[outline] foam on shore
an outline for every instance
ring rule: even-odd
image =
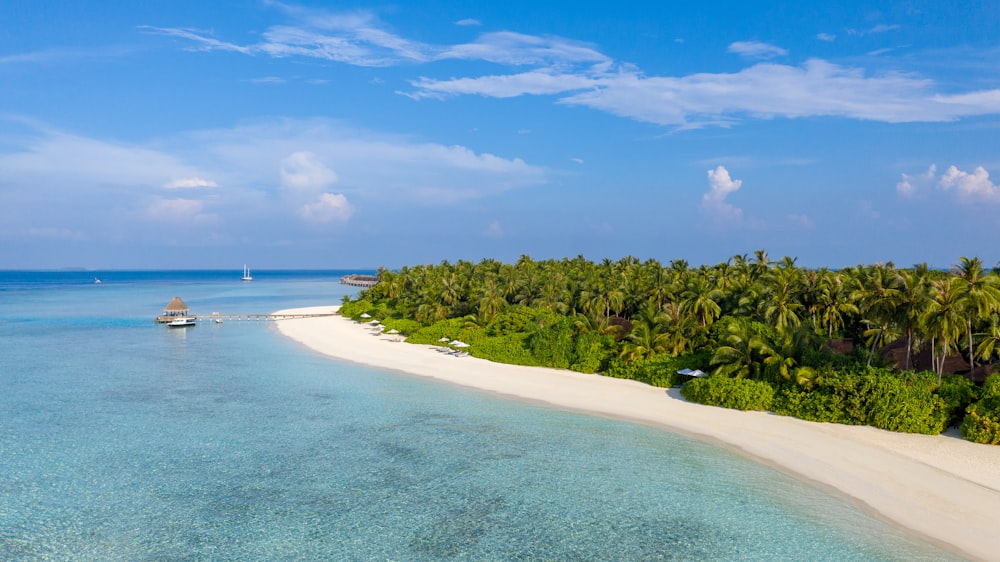
[[[990,561],[1000,554],[1000,447],[972,444],[953,435],[935,436],[894,433],[869,427],[810,422],[761,412],[745,412],[687,403],[676,392],[631,381],[546,368],[516,366],[445,354],[431,346],[405,344],[341,316],[328,316],[277,321],[279,332],[320,353],[345,360],[439,380],[558,407],[651,424],[729,446],[784,471],[843,494],[887,520],[966,556]],[[322,313],[335,311],[338,307],[325,305],[278,313]]]

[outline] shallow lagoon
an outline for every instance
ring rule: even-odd
[[[719,448],[648,427],[516,402],[429,381],[321,358],[280,335],[269,322],[229,322],[176,330],[152,324],[152,319],[173,296],[179,295],[197,312],[252,313],[335,302],[350,289],[335,282],[341,272],[255,272],[255,282],[239,283],[239,272],[104,272],[99,286],[88,272],[23,274],[0,272],[0,453],[0,559],[150,559],[535,560],[942,560],[947,555],[835,498],[780,473]]]

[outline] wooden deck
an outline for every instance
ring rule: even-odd
[[[289,319],[296,319],[333,316],[337,313],[294,314],[226,314],[214,313],[206,315],[189,314],[184,316],[196,318],[200,322],[213,322],[217,320],[228,321],[273,321]],[[155,319],[157,323],[167,323],[181,315],[175,316],[159,316]]]

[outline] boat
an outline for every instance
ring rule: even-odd
[[[94,283],[97,284],[102,284],[102,280],[96,277],[94,279]]]
[[[168,327],[174,328],[177,327],[187,327],[196,325],[196,318],[189,316],[182,316],[174,319],[167,323]]]
[[[251,275],[250,271],[246,265],[245,263],[244,268],[244,270],[242,278],[241,277],[242,281],[252,281],[253,279]]]

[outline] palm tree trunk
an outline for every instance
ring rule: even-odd
[[[970,370],[969,374],[971,380],[972,378],[975,367],[973,351],[972,330],[972,318],[970,317],[967,324],[968,328],[968,334],[969,360]]]
[[[912,329],[908,327],[907,332],[907,344],[906,355],[905,370],[908,371],[910,370],[911,362],[912,336]]]
[[[871,365],[872,358],[874,354],[874,351],[881,338],[882,334],[882,330],[880,327],[880,330],[876,337],[873,341],[872,347],[870,351],[867,363],[867,367]]]

